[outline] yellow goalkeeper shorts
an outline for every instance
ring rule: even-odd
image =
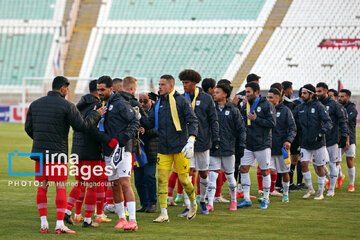
[[[157,159],[158,169],[167,170],[171,171],[173,165],[174,163],[174,171],[179,174],[188,173],[189,173],[190,167],[190,160],[184,157],[184,153],[168,154],[162,154],[158,153],[157,155]]]

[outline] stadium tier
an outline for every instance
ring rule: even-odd
[[[205,0],[153,0],[112,0],[109,20],[256,20],[266,0]]]
[[[49,20],[53,19],[54,15],[54,11],[56,0],[0,0],[0,19],[23,19],[27,20],[31,19],[42,20]]]

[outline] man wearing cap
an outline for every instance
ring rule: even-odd
[[[184,89],[184,95],[189,101],[198,119],[199,124],[198,133],[195,144],[194,155],[190,160],[190,178],[195,176],[195,171],[199,171],[200,183],[200,208],[202,214],[208,214],[208,210],[206,206],[205,199],[208,188],[208,181],[209,160],[210,156],[209,151],[211,144],[214,149],[219,148],[219,144],[220,140],[219,135],[219,124],[214,102],[211,96],[205,93],[195,86],[201,81],[201,77],[199,73],[190,69],[185,69],[179,75],[179,79],[182,81]],[[189,203],[185,192],[185,200],[186,208],[182,215],[186,216],[189,210]]]
[[[307,84],[302,87],[302,95],[304,103],[298,106],[294,110],[294,116],[301,126],[303,132],[301,144],[301,157],[302,173],[308,188],[307,192],[303,197],[305,200],[315,193],[311,179],[311,173],[309,169],[309,163],[314,159],[313,164],[317,167],[318,181],[318,191],[314,199],[317,200],[321,200],[325,197],[323,195],[325,180],[325,174],[324,165],[329,162],[329,156],[325,146],[326,144],[325,139],[325,135],[332,127],[332,122],[326,109],[316,98],[314,85]]]

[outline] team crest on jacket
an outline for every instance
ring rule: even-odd
[[[311,108],[311,113],[315,113],[315,108]]]
[[[257,107],[257,112],[260,112],[261,111],[261,107],[259,107],[261,106]]]
[[[280,112],[277,112],[277,117],[280,117]]]
[[[196,106],[199,106],[200,104],[200,100],[196,100]]]
[[[230,113],[229,109],[228,111],[227,109],[225,112],[225,115],[229,115]]]
[[[329,106],[326,106],[327,111],[329,111]]]
[[[113,105],[110,105],[109,107],[109,111],[111,111],[113,109]]]

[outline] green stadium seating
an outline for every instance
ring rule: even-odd
[[[32,20],[51,20],[54,15],[54,8],[57,0],[0,0],[0,19],[10,19],[17,20],[21,19]]]

